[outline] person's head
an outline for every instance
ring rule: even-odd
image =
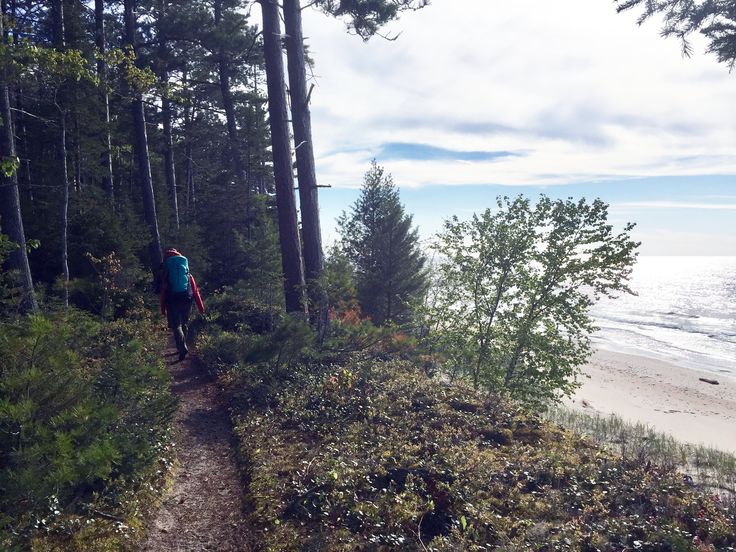
[[[174,256],[180,256],[181,254],[177,249],[173,248],[167,248],[164,253],[164,257],[167,258]]]

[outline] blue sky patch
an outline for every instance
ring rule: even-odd
[[[709,175],[632,178],[621,180],[603,180],[592,182],[550,186],[505,186],[496,184],[476,185],[446,185],[436,184],[413,188],[400,188],[401,200],[419,228],[421,237],[428,241],[441,228],[444,220],[456,214],[462,221],[487,208],[495,208],[495,198],[500,195],[515,196],[522,193],[531,198],[538,198],[540,193],[556,199],[585,197],[591,200],[598,197],[610,205],[610,222],[619,230],[628,222],[635,222],[634,238],[643,242],[642,255],[736,255],[736,226],[733,222],[736,211],[736,175]],[[337,236],[335,220],[359,196],[359,189],[333,188],[320,193],[321,221],[326,244],[334,242]]]
[[[443,148],[426,144],[414,143],[391,142],[382,144],[376,153],[376,157],[382,161],[393,160],[432,161],[432,160],[476,162],[481,161],[492,161],[501,158],[522,156],[522,153],[506,151],[460,151]]]

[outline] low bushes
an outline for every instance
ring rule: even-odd
[[[320,373],[305,371],[277,392],[267,406],[243,412],[236,429],[249,474],[253,524],[261,530],[259,537],[265,550],[340,550],[394,548],[444,550],[488,550],[506,546],[546,550],[674,550],[713,545],[723,549],[736,546],[734,520],[727,517],[713,498],[700,496],[677,472],[621,460],[570,433],[543,422],[496,396],[481,397],[465,388],[438,384],[407,362],[360,362]]]
[[[255,334],[242,327],[237,331],[216,329],[202,340],[203,360],[215,367],[229,391],[251,522],[262,550],[485,550],[508,549],[557,550],[736,550],[736,521],[714,497],[704,496],[676,470],[625,460],[570,432],[542,420],[502,396],[475,391],[427,376],[426,362],[415,353],[410,339],[373,332],[363,321],[338,319],[323,346],[317,346],[304,324],[284,318],[271,333]]]
[[[131,493],[149,484],[157,475],[159,460],[168,456],[169,429],[175,406],[168,388],[169,378],[159,360],[160,334],[151,331],[150,321],[140,317],[103,324],[79,312],[70,312],[49,317],[35,316],[13,323],[0,323],[0,550],[33,543],[41,549],[45,540],[80,542],[80,532],[99,532],[96,519],[124,540],[124,529],[135,503],[131,501]]]

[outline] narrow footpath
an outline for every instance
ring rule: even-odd
[[[241,491],[239,477],[230,443],[231,429],[226,408],[221,400],[216,383],[188,357],[179,363],[172,340],[166,353],[166,361],[173,379],[172,390],[180,402],[175,421],[174,445],[177,452],[178,468],[173,475],[173,487],[165,498],[160,510],[151,523],[148,539],[140,550],[151,552],[182,552],[210,550],[221,552],[245,552],[252,549],[242,517]]]

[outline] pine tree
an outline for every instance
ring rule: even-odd
[[[30,302],[33,283],[46,288],[50,305],[69,289],[69,304],[95,310],[97,305],[85,287],[95,274],[86,254],[101,258],[114,252],[132,274],[142,275],[141,266],[157,266],[158,242],[183,248],[195,260],[206,286],[232,285],[244,277],[245,272],[261,265],[266,254],[255,246],[264,239],[262,219],[275,216],[273,173],[270,160],[261,35],[242,9],[245,0],[219,0],[223,15],[218,27],[211,2],[200,0],[173,3],[169,0],[99,1],[86,3],[75,0],[4,2],[9,45],[0,83],[8,89],[7,121],[13,121],[16,130],[3,136],[14,140],[1,148],[6,186],[0,188],[8,201],[0,201],[0,229],[19,244],[21,227],[29,240],[6,255],[2,270],[22,275],[24,291]],[[55,287],[62,272],[60,253],[66,250],[69,285]],[[220,71],[223,59],[227,67],[228,103],[222,101]],[[145,230],[151,235],[153,264],[147,254]],[[239,157],[242,172],[233,163],[233,150]],[[177,206],[181,224],[177,231]]]
[[[691,34],[697,32],[704,36],[707,42],[706,52],[716,54],[719,62],[726,63],[730,71],[736,67],[736,13],[733,2],[728,1],[698,0],[613,0],[618,4],[617,8],[618,12],[639,8],[643,9],[637,23],[641,24],[649,18],[662,15],[663,23],[660,34],[664,37],[675,37],[681,41],[682,55],[689,57],[692,53],[692,46],[688,39]]]
[[[294,136],[302,228],[304,275],[307,284],[312,318],[320,329],[326,324],[325,295],[317,284],[323,273],[324,263],[319,216],[318,195],[309,105],[311,90],[307,91],[306,59],[303,36],[300,0],[283,0],[283,14],[286,33],[284,39],[288,60],[289,91],[291,102],[291,117]],[[428,0],[317,0],[309,5],[315,5],[330,15],[347,19],[349,28],[365,40],[378,33],[380,27],[387,22],[397,18],[401,11],[419,9],[427,5]]]
[[[368,316],[378,325],[389,323],[405,323],[410,319],[412,302],[422,294],[427,285],[426,260],[420,248],[417,228],[412,228],[412,216],[406,214],[391,176],[374,161],[365,176],[360,196],[353,205],[349,214],[344,212],[338,221],[343,250],[355,267],[357,294],[362,313]]]
[[[366,40],[379,33],[380,28],[387,23],[398,18],[401,11],[415,11],[423,8],[429,4],[429,0],[316,0],[313,4],[332,16],[345,19],[349,30]]]

